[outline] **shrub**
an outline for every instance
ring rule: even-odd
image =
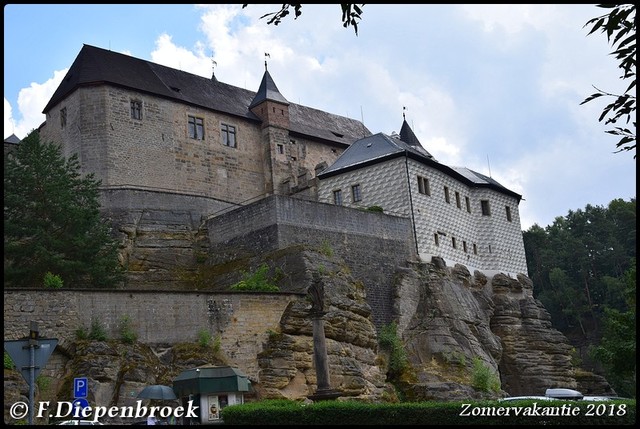
[[[477,390],[485,392],[499,392],[501,385],[498,375],[492,371],[490,367],[483,362],[479,357],[475,356],[473,359],[472,386]]]
[[[207,329],[203,328],[198,331],[198,344],[203,348],[207,348],[211,343],[212,338],[210,333]]]
[[[258,267],[254,273],[250,274],[247,272],[242,272],[243,276],[243,280],[231,286],[230,290],[237,291],[264,292],[276,292],[280,290],[278,286],[273,283],[273,279],[268,276],[269,267],[265,262]]]
[[[120,325],[120,334],[122,342],[129,344],[131,344],[137,341],[137,335],[133,328],[131,320],[129,316],[126,315],[121,318]]]
[[[50,272],[47,272],[44,277],[44,286],[47,288],[52,288],[57,289],[62,288],[63,284],[63,281],[61,277]]]
[[[403,344],[397,333],[397,326],[395,322],[393,322],[382,327],[378,337],[378,341],[381,348],[389,352],[389,361],[388,374],[390,379],[394,380],[398,380],[403,373],[408,369],[409,364]]]
[[[91,328],[89,334],[89,338],[93,340],[100,341],[104,341],[108,338],[107,337],[106,331],[102,325],[97,319],[93,319],[92,321]]]

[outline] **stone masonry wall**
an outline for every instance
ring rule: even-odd
[[[63,353],[68,343],[75,338],[76,331],[83,326],[88,332],[94,319],[106,329],[109,338],[119,338],[119,326],[125,316],[129,318],[140,342],[151,344],[171,344],[183,342],[197,342],[199,330],[207,329],[213,337],[220,336],[222,351],[231,361],[252,378],[257,379],[257,365],[256,356],[268,339],[268,330],[277,330],[283,312],[291,302],[301,299],[300,295],[285,293],[265,293],[259,294],[233,293],[172,292],[142,291],[54,290],[33,289],[29,290],[4,290],[4,340],[19,339],[28,335],[30,322],[37,321],[41,337],[57,338],[59,343],[45,370],[52,371],[62,362],[58,354]]]
[[[392,321],[392,279],[397,267],[406,265],[406,261],[414,257],[415,249],[412,239],[410,220],[405,218],[281,196],[272,196],[211,219],[207,223],[207,227],[211,249],[211,260],[214,265],[245,258],[250,258],[276,250],[298,245],[331,252],[342,258],[350,269],[354,278],[363,282],[376,327]]]

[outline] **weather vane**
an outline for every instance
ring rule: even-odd
[[[403,119],[406,119],[405,112],[406,108],[407,110],[406,106],[403,106]]]
[[[270,59],[270,54],[265,52],[264,57],[265,55],[265,72],[267,69],[267,62],[266,58],[269,57]]]

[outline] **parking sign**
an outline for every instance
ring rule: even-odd
[[[87,397],[88,389],[88,385],[87,378],[74,378],[74,398],[85,398]]]

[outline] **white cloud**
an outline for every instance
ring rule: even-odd
[[[18,94],[17,107],[20,116],[16,117],[13,107],[5,98],[4,113],[5,133],[5,138],[13,133],[20,139],[24,138],[28,133],[37,128],[45,121],[45,116],[42,112],[44,108],[68,71],[68,69],[53,72],[53,77],[41,84],[32,82],[29,87],[21,89]],[[14,128],[8,128],[9,123]]]

